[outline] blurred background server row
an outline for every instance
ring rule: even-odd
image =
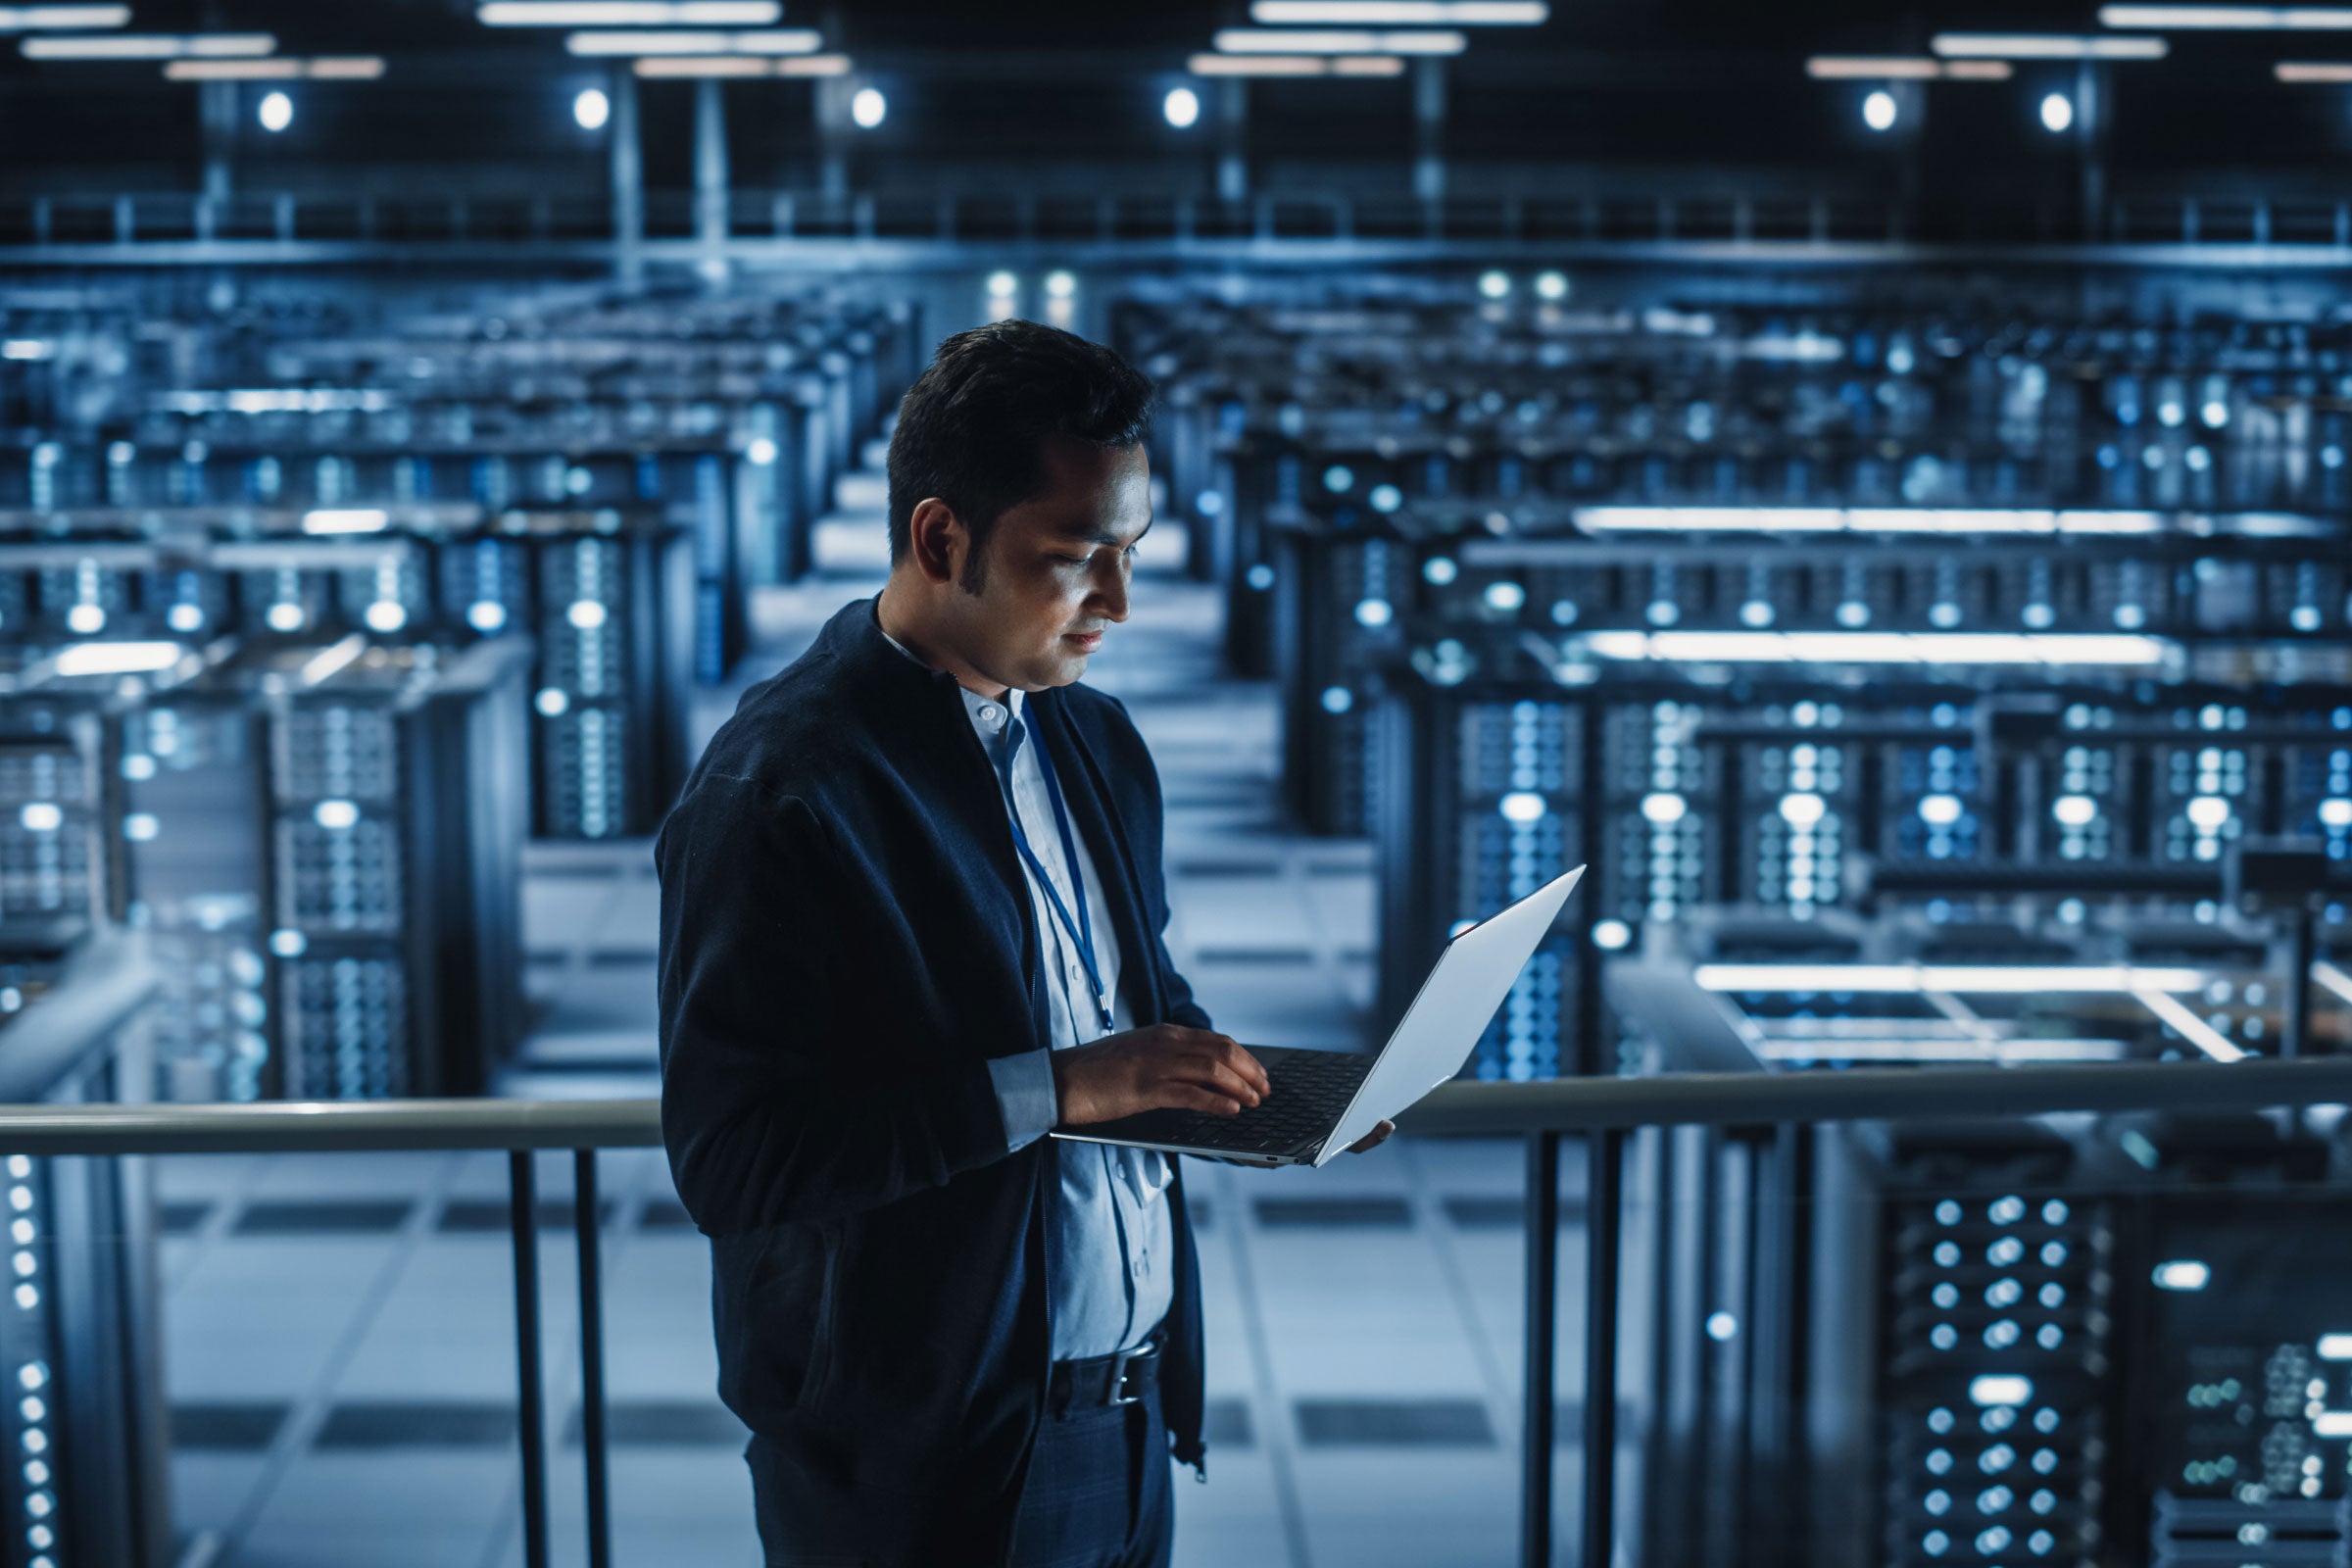
[[[1492,1084],[1675,1072],[1880,1073],[2337,1054],[2352,1047],[2352,14],[2260,6],[1825,7],[1273,0],[1111,19],[1081,8],[428,0],[364,9],[137,0],[1,8],[0,571],[0,1099],[194,1102],[651,1094],[654,1082],[651,839],[710,731],[884,569],[883,459],[896,401],[948,332],[1023,314],[1109,342],[1156,381],[1152,537],[1097,678],[1139,716],[1166,784],[1177,956],[1222,1029],[1264,1045],[1376,1043],[1447,937],[1578,863],[1592,871],[1462,1071]],[[1628,1146],[1618,1558],[1657,1564],[2299,1564],[2352,1560],[2352,1335],[2335,1234],[2352,1209],[2352,1137],[2331,1107],[2258,1116],[2117,1115],[1642,1131]],[[45,1160],[0,1149],[0,1566],[519,1562],[508,1481],[473,1452],[512,1432],[468,1250],[506,1221],[464,1160]],[[1510,1560],[1515,1152],[1411,1139],[1322,1183],[1201,1167],[1218,1482],[1182,1500],[1178,1560],[1395,1567]],[[754,1561],[737,1429],[708,1384],[705,1262],[657,1160],[609,1199],[624,1559]]]

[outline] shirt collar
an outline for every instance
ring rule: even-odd
[[[974,728],[985,737],[994,738],[1003,735],[1009,718],[1019,718],[1025,694],[1018,688],[1010,688],[1002,702],[959,686],[957,688]],[[877,597],[874,613],[876,630],[900,655],[919,665],[924,662],[879,626]]]

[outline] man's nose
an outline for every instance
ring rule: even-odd
[[[1128,614],[1128,594],[1130,567],[1123,560],[1107,577],[1100,581],[1096,597],[1101,608],[1099,612],[1106,619],[1115,623],[1124,621]]]

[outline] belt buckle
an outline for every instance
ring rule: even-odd
[[[1144,1398],[1143,1393],[1128,1393],[1129,1368],[1136,1361],[1149,1359],[1156,1355],[1158,1347],[1148,1344],[1117,1352],[1112,1365],[1106,1405],[1117,1406],[1136,1404]]]

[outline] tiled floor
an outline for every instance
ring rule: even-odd
[[[519,1562],[512,1293],[502,1156],[357,1156],[169,1160],[166,1317],[177,1515],[202,1556],[225,1568],[497,1568]],[[1446,1568],[1508,1561],[1516,1534],[1521,1171],[1514,1148],[1401,1141],[1315,1173],[1191,1166],[1207,1301],[1212,1449],[1206,1486],[1179,1486],[1178,1562],[1186,1564]],[[1221,1027],[1249,1042],[1350,1046],[1371,992],[1373,876],[1368,845],[1295,837],[1275,809],[1276,714],[1267,689],[1223,679],[1215,664],[1216,599],[1160,569],[1139,580],[1132,621],[1109,640],[1090,679],[1127,699],[1156,755],[1168,804],[1173,953]],[[740,1430],[714,1399],[705,1246],[678,1209],[658,1152],[608,1155],[601,1166],[616,1561],[639,1568],[756,1562]],[[646,843],[544,847],[533,855],[526,919],[539,1028],[508,1093],[544,1096],[652,1093],[656,894]],[[567,1160],[542,1155],[544,1302],[553,1411],[564,1438],[554,1454],[555,1561],[579,1562],[574,1265]],[[852,480],[822,542],[834,574],[761,599],[762,650],[742,674],[758,679],[796,650],[825,613],[879,582],[877,488]],[[1578,1345],[1579,1267],[1573,1235],[1564,1248],[1562,1348]],[[705,734],[732,708],[733,691],[706,703]],[[1562,1398],[1578,1399],[1576,1356],[1563,1353]],[[1560,1485],[1574,1485],[1574,1448],[1562,1447]]]

